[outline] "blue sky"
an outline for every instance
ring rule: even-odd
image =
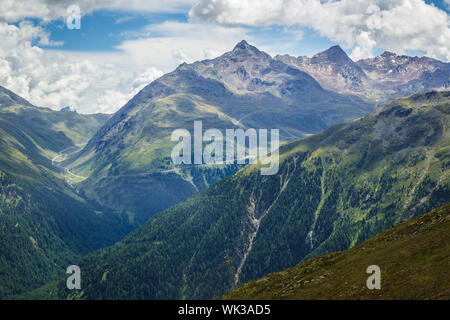
[[[121,10],[112,11],[101,9],[85,15],[81,19],[82,25],[81,29],[67,29],[65,20],[61,19],[42,24],[45,29],[50,32],[54,41],[63,41],[64,45],[58,49],[67,50],[96,51],[113,51],[118,50],[116,47],[125,40],[136,38],[138,33],[141,37],[142,28],[150,24],[157,24],[166,21],[170,21],[187,22],[187,14],[156,13],[152,12],[146,13],[140,13],[133,11],[129,12]],[[52,48],[47,46],[46,48]]]
[[[41,24],[51,35],[52,41],[61,41],[65,43],[57,50],[94,51],[119,51],[118,47],[123,41],[137,39],[145,36],[152,37],[165,37],[160,33],[146,33],[143,29],[149,25],[155,25],[169,21],[188,23],[188,12],[175,14],[167,13],[139,13],[132,11],[97,10],[82,17],[82,28],[69,30],[66,26],[66,22],[61,19]],[[332,46],[337,43],[329,39],[308,28],[302,28],[303,37],[299,40],[296,35],[286,30],[284,26],[257,27],[245,26],[246,31],[255,38],[260,45],[270,47],[271,42],[275,39],[288,43],[288,52],[278,52],[282,54],[287,53],[297,55],[312,55]],[[56,49],[50,46],[43,46],[43,48]],[[242,34],[242,39],[246,38],[247,34]],[[40,22],[36,19],[32,19],[36,23]]]
[[[355,60],[380,54],[386,50],[400,54],[423,55],[450,62],[450,0],[211,0],[47,0],[1,0],[0,25],[0,85],[8,88],[37,105],[57,109],[70,106],[84,113],[116,111],[143,87],[158,77],[176,68],[180,63],[213,58],[233,49],[234,45],[243,39],[272,55],[285,54],[311,56],[338,43]],[[67,8],[72,5],[78,6],[82,13],[80,30],[66,28]]]
[[[172,13],[162,12],[143,12],[129,11],[121,9],[113,10],[104,9],[96,10],[83,16],[81,30],[69,30],[66,26],[64,19],[53,20],[49,23],[43,23],[38,19],[29,19],[35,23],[39,24],[50,33],[52,41],[61,41],[65,44],[58,48],[59,50],[80,51],[119,51],[118,47],[123,41],[140,38],[145,36],[152,37],[163,37],[163,34],[153,33],[145,33],[144,28],[149,25],[156,25],[168,21],[188,23],[189,19],[188,13],[190,8],[186,5],[185,12]],[[257,43],[264,47],[270,47],[273,40],[287,42],[290,45],[282,45],[281,48],[285,48],[286,52],[276,52],[280,54],[287,53],[294,55],[305,55],[310,56],[338,43],[307,27],[302,28],[302,39],[298,38],[295,32],[290,32],[282,25],[279,26],[259,27],[244,26],[247,32],[253,36]],[[448,12],[448,6],[445,5],[443,0],[426,0],[426,4],[432,4],[439,8]],[[424,54],[419,50],[410,50],[405,53],[414,54]],[[384,48],[376,48],[374,54],[381,54]],[[352,49],[344,48],[350,55]],[[42,46],[43,48],[54,49],[50,46]],[[247,34],[242,34],[242,39],[246,38]]]
[[[120,52],[120,44],[127,40],[139,39],[144,37],[155,38],[164,38],[164,34],[160,32],[147,32],[144,28],[150,25],[158,25],[165,22],[189,23],[188,10],[183,13],[171,13],[157,12],[141,13],[133,11],[115,10],[108,10],[102,9],[84,15],[81,20],[81,29],[67,29],[65,19],[57,19],[45,24],[38,19],[27,19],[33,23],[38,24],[51,34],[51,41],[62,42],[63,46],[40,46],[50,50],[57,50],[95,52]],[[270,50],[272,54],[286,54],[311,56],[332,46],[338,44],[326,37],[321,36],[313,30],[307,27],[301,29],[302,36],[299,40],[296,30],[289,30],[284,25],[262,27],[243,26],[246,32],[242,34],[241,39],[247,39],[250,34],[253,44]],[[285,49],[278,51],[271,48]],[[274,42],[278,43],[274,47]]]

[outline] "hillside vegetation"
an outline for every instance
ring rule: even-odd
[[[262,278],[243,285],[226,294],[222,299],[240,300],[253,299],[406,299],[450,299],[450,278],[448,274],[450,267],[450,203],[417,218],[407,221],[376,236],[351,249],[344,251],[332,253],[308,260],[295,267],[279,272],[270,274]],[[366,285],[366,280],[371,275],[366,273],[367,266],[378,265],[381,271],[381,289],[375,289],[369,290]]]
[[[450,110],[450,92],[431,92],[397,100],[361,119],[335,126],[323,132],[289,144],[281,148],[280,172],[275,176],[261,176],[257,165],[248,166],[188,200],[157,215],[116,245],[96,252],[83,259],[80,264],[84,277],[84,285],[81,291],[75,293],[66,291],[61,283],[59,296],[88,299],[194,299],[218,297],[238,285],[293,266],[304,260],[331,252],[348,249],[401,222],[418,216],[448,202],[449,197],[450,147],[448,125]]]
[[[72,112],[61,112],[33,106],[7,89],[0,87],[0,273],[0,299],[38,287],[64,274],[66,267],[78,261],[83,255],[116,242],[130,230],[126,220],[119,213],[108,210],[91,201],[84,200],[66,181],[67,172],[58,166],[57,159],[60,151],[69,148],[76,148],[78,144],[85,144],[94,131],[108,118],[104,115],[85,116]]]

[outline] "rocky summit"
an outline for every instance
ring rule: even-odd
[[[396,97],[409,95],[421,91],[433,89],[447,89],[450,85],[450,64],[426,57],[412,57],[404,55],[399,55],[387,51],[377,57],[360,60],[355,62],[338,46],[333,46],[327,50],[315,55],[311,58],[305,57],[293,57],[288,55],[276,56],[275,58],[308,73],[316,79],[324,88],[342,93],[353,94],[377,103],[384,102]]]

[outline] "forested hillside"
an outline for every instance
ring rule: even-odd
[[[239,300],[246,299],[394,299],[450,299],[450,280],[448,276],[448,271],[450,267],[450,203],[418,218],[404,222],[349,250],[329,254],[308,260],[297,266],[277,273],[273,273],[257,280],[241,286],[225,295],[223,299]],[[380,269],[380,289],[368,289],[366,283],[369,276],[366,271],[368,267],[376,264]]]
[[[288,144],[281,149],[281,162],[279,174],[272,176],[261,176],[257,166],[248,166],[183,203],[159,214],[116,245],[87,256],[80,264],[84,277],[83,289],[74,293],[65,290],[65,284],[61,283],[59,296],[87,299],[191,299],[219,297],[237,285],[295,265],[308,258],[352,247],[400,222],[418,216],[449,201],[450,150],[448,125],[450,110],[450,93],[433,91],[397,100],[361,119],[335,126],[319,134]]]
[[[7,89],[0,87],[0,273],[0,299],[41,286],[50,280],[58,278],[64,273],[67,266],[78,261],[82,255],[111,244],[123,237],[130,229],[125,218],[121,218],[121,212],[112,212],[80,197],[66,181],[67,172],[57,165],[59,151],[85,143],[93,133],[108,117],[104,115],[79,115],[74,112],[62,112],[33,106]]]

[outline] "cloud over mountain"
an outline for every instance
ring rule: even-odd
[[[145,25],[136,24],[113,35],[115,43],[108,48],[102,47],[105,34],[95,39],[97,31],[108,26],[82,20],[82,31],[95,45],[86,50],[86,46],[73,51],[75,41],[70,33],[55,41],[51,33],[55,31],[49,26],[56,20],[63,21],[67,15],[67,8],[74,3],[69,0],[31,0],[25,1],[1,0],[0,8],[0,84],[20,94],[34,104],[58,109],[65,106],[71,106],[84,113],[116,111],[144,86],[164,73],[172,70],[181,63],[214,58],[227,51],[238,41],[245,38],[271,54],[288,53],[295,55],[318,52],[308,46],[309,38],[322,38],[317,46],[321,50],[330,45],[330,40],[352,50],[351,58],[355,60],[372,56],[375,49],[383,49],[401,54],[406,50],[413,50],[441,60],[450,61],[450,34],[448,13],[422,0],[351,0],[334,1],[288,0],[229,1],[225,0],[173,0],[169,1],[81,0],[75,3],[80,7],[82,15],[95,15],[102,10],[108,10],[118,15],[108,17],[123,22],[139,14],[151,18],[153,13],[169,15],[156,21],[151,20]],[[316,31],[311,37],[309,28]]]
[[[72,5],[76,5],[80,7],[82,14],[92,13],[95,10],[105,9],[114,10],[122,10],[146,12],[167,12],[176,13],[187,9],[193,4],[194,0],[149,1],[129,0],[80,0],[76,1],[70,0],[29,0],[25,1],[9,0],[2,0],[0,7],[0,22],[15,22],[28,17],[36,18],[48,21],[60,18],[66,16],[68,7]]]
[[[40,26],[36,26],[30,22],[21,22],[18,26],[0,22],[0,36],[2,40],[0,47],[0,83],[37,105],[58,109],[65,106],[73,106],[79,111],[87,113],[100,112],[112,112],[118,109],[144,86],[162,74],[158,69],[151,67],[138,71],[128,66],[122,54],[103,54],[99,57],[92,53],[88,56],[83,54],[41,49],[37,44],[51,45],[48,34]]]
[[[189,14],[192,21],[212,22],[225,25],[237,25],[260,26],[283,25],[308,27],[316,30],[319,34],[350,48],[353,48],[352,59],[359,59],[372,55],[373,49],[381,47],[401,54],[404,50],[415,50],[424,52],[426,55],[443,60],[450,60],[450,38],[449,17],[446,12],[422,0],[353,0],[331,1],[289,0],[229,1],[225,0],[201,0],[191,10]]]

